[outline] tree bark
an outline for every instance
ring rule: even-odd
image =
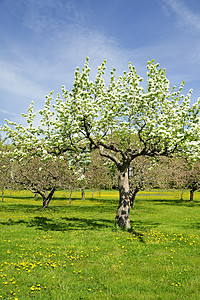
[[[2,189],[2,202],[4,202],[4,189]]]
[[[190,198],[189,202],[193,202],[194,197],[194,193],[196,189],[194,190],[195,189],[190,189]]]
[[[43,208],[48,208],[48,206],[50,202],[50,201],[52,198],[56,188],[54,187],[47,196],[44,194],[42,194],[43,202]]]
[[[184,190],[182,190],[181,193],[181,199],[179,200],[183,200],[183,196]]]
[[[119,200],[119,204],[116,216],[116,226],[118,226],[125,229],[129,229],[131,228],[130,223],[129,212],[130,214],[130,191],[128,174],[128,170],[127,170],[123,172],[120,172],[118,182],[119,191],[119,195],[120,199]]]
[[[71,196],[72,198],[73,189],[71,189],[69,199],[69,205],[71,205]]]
[[[84,188],[81,188],[82,198],[82,200],[85,200],[85,192]]]
[[[130,207],[132,208],[134,204],[136,196],[136,195],[140,190],[140,189],[137,185],[134,189],[130,189]]]

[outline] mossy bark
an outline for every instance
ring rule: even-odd
[[[119,176],[118,184],[119,188],[119,195],[120,199],[119,200],[119,204],[116,216],[116,225],[120,227],[125,229],[129,229],[131,228],[130,223],[130,216],[129,218],[131,204],[130,201],[130,190],[128,174],[128,170],[125,171],[120,173]]]

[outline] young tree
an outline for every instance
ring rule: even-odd
[[[44,110],[40,112],[44,126],[35,128],[33,122],[34,117],[32,105],[29,109],[29,114],[25,116],[30,125],[28,129],[14,123],[9,123],[4,129],[13,140],[17,139],[19,148],[22,153],[27,146],[43,150],[47,155],[61,155],[68,153],[69,160],[73,162],[72,153],[78,157],[80,164],[87,160],[89,152],[95,149],[99,150],[100,155],[110,159],[117,167],[119,174],[118,184],[120,197],[116,218],[116,225],[127,229],[131,228],[129,215],[130,209],[130,189],[128,172],[130,165],[139,156],[170,156],[178,154],[192,158],[199,151],[199,120],[200,98],[194,105],[190,106],[191,91],[185,96],[181,94],[184,84],[183,82],[176,92],[174,86],[170,91],[170,83],[166,76],[165,70],[160,68],[154,61],[149,61],[147,65],[147,85],[146,89],[141,86],[142,78],[137,74],[134,66],[130,62],[129,71],[115,79],[115,68],[111,73],[110,81],[107,86],[103,78],[106,64],[105,60],[99,68],[94,82],[89,80],[90,70],[88,57],[82,72],[77,68],[75,74],[75,79],[73,88],[70,93],[63,85],[63,99],[58,95],[57,102],[52,111],[50,105],[52,93],[47,98]],[[120,137],[117,142],[111,137],[116,134]],[[8,125],[14,125],[14,129]]]

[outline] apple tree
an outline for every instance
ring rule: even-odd
[[[175,87],[170,88],[170,83],[166,76],[166,71],[152,60],[147,63],[147,84],[142,85],[143,78],[138,75],[134,66],[129,62],[128,70],[116,79],[116,69],[112,69],[109,83],[104,77],[106,66],[106,60],[98,68],[95,80],[90,80],[89,58],[86,62],[82,70],[76,69],[73,87],[69,92],[63,85],[62,90],[62,97],[58,94],[56,102],[51,108],[52,92],[47,98],[44,109],[40,113],[42,126],[33,126],[34,113],[31,105],[26,118],[30,126],[26,127],[9,122],[5,125],[4,129],[16,144],[18,153],[24,155],[30,147],[36,153],[40,152],[47,157],[52,155],[61,156],[66,154],[71,164],[76,159],[80,165],[89,163],[89,152],[98,149],[100,155],[112,161],[115,165],[119,174],[118,184],[119,192],[119,204],[116,216],[116,225],[123,228],[130,229],[130,212],[131,204],[130,197],[131,193],[129,181],[129,168],[136,158],[140,157],[173,156],[179,155],[192,159],[199,154],[199,122],[200,98],[192,106],[190,102],[192,90],[185,97],[182,93],[184,81],[177,90]],[[112,138],[116,133],[119,139]]]
[[[59,160],[49,159],[46,161],[40,160],[42,159],[38,157],[34,157],[33,159],[29,160],[23,159],[23,161],[17,162],[18,161],[13,162],[12,175],[13,182],[15,182],[20,187],[30,191],[36,195],[41,195],[43,202],[43,208],[47,208],[54,194],[57,189],[64,189],[68,188],[69,184],[69,179],[72,173],[66,166],[66,162]]]
[[[55,107],[56,111],[56,133],[59,137],[59,145],[64,145],[66,138],[72,141],[71,145],[75,145],[73,139],[76,139],[76,147],[81,144],[85,151],[99,150],[100,155],[110,159],[117,167],[119,174],[119,179],[118,183],[120,199],[116,217],[116,225],[128,229],[131,227],[129,214],[130,210],[130,189],[128,172],[130,165],[137,157],[144,156],[156,157],[157,156],[170,156],[181,155],[190,159],[194,158],[197,154],[199,149],[199,121],[200,97],[195,104],[191,105],[190,101],[192,90],[185,97],[182,93],[184,81],[176,91],[175,87],[170,88],[170,83],[166,76],[165,69],[161,69],[154,61],[147,62],[147,86],[142,86],[143,79],[138,75],[134,66],[130,62],[128,72],[124,71],[123,75],[116,78],[114,68],[111,72],[110,82],[106,83],[104,76],[106,62],[104,61],[98,69],[95,81],[90,81],[90,76],[89,59],[88,58],[82,71],[77,68],[75,74],[75,79],[73,88],[70,92],[63,86],[63,99],[59,99]],[[117,134],[121,138],[116,141],[111,135]],[[66,125],[70,124],[70,131]]]

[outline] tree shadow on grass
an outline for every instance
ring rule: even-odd
[[[58,221],[49,218],[43,217],[39,217],[37,216],[30,220],[31,221],[26,221],[22,220],[14,221],[11,219],[8,221],[4,222],[0,222],[1,225],[10,225],[12,226],[17,225],[21,225],[19,224],[25,225],[28,227],[33,227],[37,230],[52,231],[58,231],[65,232],[63,231],[83,230],[99,230],[111,227],[113,227],[113,221],[105,219],[100,219],[96,220],[94,219],[78,218],[74,217],[68,218],[64,218],[60,219],[63,221],[58,220]]]
[[[200,229],[200,222],[196,222],[198,223],[191,225],[191,228]]]
[[[149,221],[143,221],[139,220],[137,221],[133,221],[133,225],[137,227],[140,230],[145,231],[150,228],[152,229],[157,228],[160,224],[161,226],[161,223]]]
[[[143,239],[144,234],[135,230],[135,229],[132,228],[127,231],[131,233],[136,236],[137,236],[142,243],[145,243],[144,237]]]
[[[70,197],[59,197],[53,196],[52,201],[51,199],[52,203],[54,201],[62,201],[69,202],[69,198]],[[84,202],[85,201],[80,198],[80,197],[76,196],[78,197],[72,197],[71,200],[70,198],[71,202],[82,201]],[[40,196],[39,200],[40,200],[43,198]],[[88,200],[87,198],[86,200]]]
[[[31,227],[35,229],[35,230],[39,230],[47,232],[55,231],[56,232],[66,232],[82,230],[86,231],[86,230],[90,231],[95,230],[103,230],[108,228],[113,231],[121,231],[128,232],[137,237],[141,243],[145,243],[144,234],[143,232],[147,232],[149,227],[157,227],[160,223],[144,222],[138,221],[133,223],[137,228],[132,228],[128,230],[119,228],[115,226],[114,220],[102,219],[76,218],[78,217],[66,217],[59,219],[61,220],[56,220],[45,217],[36,216],[28,221],[23,220],[19,220],[15,221],[11,219],[5,222],[0,222],[0,225],[15,226],[21,225],[29,228]]]
[[[98,219],[98,220],[86,218],[69,217],[61,218],[62,221],[53,221],[49,219],[42,217],[35,217],[31,222],[30,227],[35,227],[42,230],[49,231],[61,231],[82,230],[98,230],[110,227],[113,225],[113,221],[112,221],[105,219]]]
[[[181,227],[188,229],[198,229],[199,231],[200,227],[200,222],[195,222],[197,223],[192,223],[184,225],[185,224],[181,224]]]
[[[24,200],[30,199],[34,200],[35,199],[34,195],[32,196],[24,196],[18,195],[20,196],[11,195],[7,196],[9,195],[5,195],[4,198],[5,199],[14,199],[19,200],[17,199]]]
[[[7,204],[6,202],[3,202],[3,205],[0,206],[0,212],[13,212],[13,213],[17,211],[24,212],[32,212],[37,210],[41,210],[42,208],[42,203],[30,204],[26,203],[22,204],[17,204],[13,203],[8,205]]]
[[[114,205],[112,204],[117,205],[119,203],[119,199],[118,198],[114,199],[106,199],[102,197],[103,198],[90,198],[90,201],[95,201],[99,203],[103,203],[105,205]]]
[[[156,205],[161,205],[165,204],[163,205],[180,206],[184,206],[193,207],[200,206],[200,202],[198,201],[189,202],[189,200],[172,199],[149,199],[143,200],[142,198],[142,201],[145,201],[150,202]]]
[[[48,213],[55,212],[69,213],[73,212],[92,213],[93,216],[96,213],[100,214],[98,213],[112,212],[114,208],[112,207],[114,206],[88,205],[84,205],[86,206],[80,205],[54,205],[53,201],[49,203],[49,207],[44,209],[41,202],[38,201],[37,203],[33,204],[23,203],[25,204],[9,204],[9,206],[0,205],[0,212],[11,212],[15,213],[15,211],[22,212],[27,212],[31,213],[40,212],[50,212]]]
[[[0,222],[0,225],[5,225],[9,226],[22,225],[20,224],[24,225],[27,225],[29,223],[23,220],[13,221],[15,220],[9,219],[8,221],[4,222]]]

